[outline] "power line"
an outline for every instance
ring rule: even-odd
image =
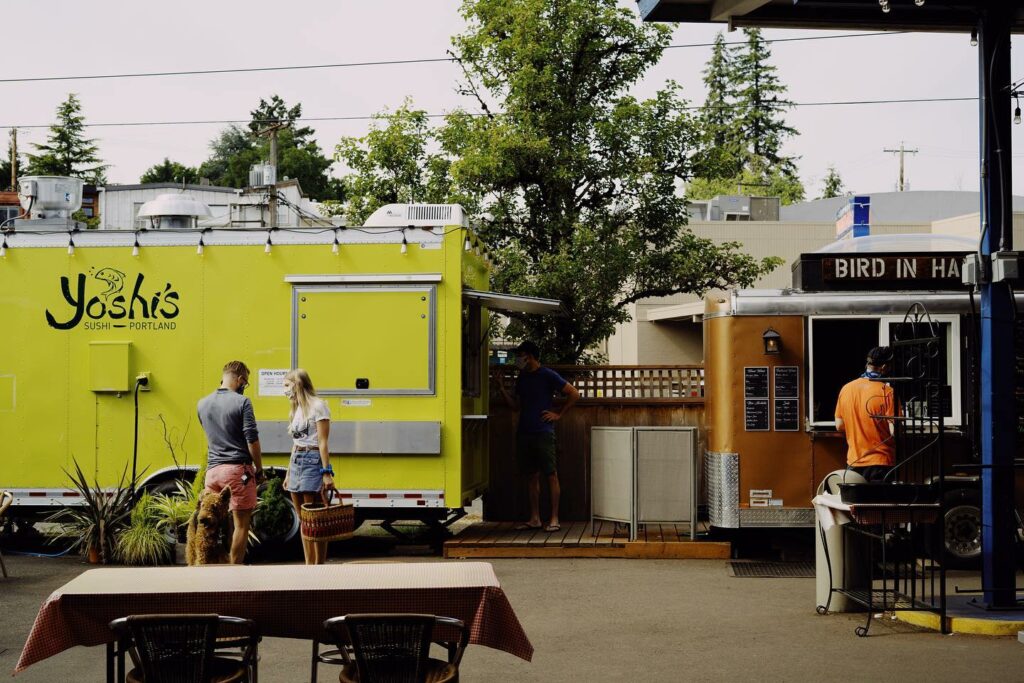
[[[439,63],[455,61],[454,57],[440,57],[436,58],[424,58],[296,65],[192,70],[101,74],[6,78],[0,79],[0,83],[14,83],[114,79],[184,76],[249,73],[366,67]],[[821,40],[867,37],[902,34],[907,32],[874,32],[819,36],[781,38],[763,41],[767,43],[802,42]],[[677,49],[711,47],[715,43],[670,44],[663,49]],[[729,46],[746,44],[742,41],[724,43]]]
[[[926,103],[957,102],[978,101],[976,96],[964,97],[914,98],[892,99],[834,101],[783,103],[769,106],[771,108],[843,106],[887,105],[892,104]],[[270,123],[277,120],[233,119],[208,119],[202,120],[156,121],[82,123],[83,127],[132,127],[194,125],[220,125],[261,123]],[[388,118],[387,114],[375,115],[309,117],[301,117],[293,120],[299,122],[362,121]],[[0,130],[16,128],[21,129],[40,129],[49,128],[54,124],[36,124],[30,125],[17,124],[13,125],[0,125]],[[734,105],[719,105],[713,108],[732,109],[742,108],[747,105],[738,104]],[[449,114],[434,113],[423,115],[427,118],[443,118]],[[682,108],[688,110],[702,110],[704,105],[691,105]],[[468,112],[462,114],[473,116],[483,116],[487,114]]]

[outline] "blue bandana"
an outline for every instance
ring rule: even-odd
[[[874,371],[867,370],[860,376],[863,378],[874,379],[878,379],[882,377],[882,374]]]

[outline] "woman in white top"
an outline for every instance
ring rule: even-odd
[[[289,432],[294,441],[288,471],[283,484],[285,490],[289,491],[296,509],[300,509],[303,503],[323,502],[327,491],[334,488],[333,473],[328,448],[328,441],[330,426],[330,412],[326,402],[317,397],[308,373],[302,369],[294,369],[287,374],[283,383],[285,394],[291,401]],[[306,564],[323,564],[326,559],[327,543],[303,540],[303,547]]]

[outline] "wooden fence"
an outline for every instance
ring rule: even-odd
[[[560,482],[562,491],[560,510],[562,519],[569,521],[588,521],[590,514],[590,431],[592,426],[694,426],[698,428],[698,455],[704,452],[704,422],[703,369],[699,366],[552,366],[581,392],[581,399],[556,425]],[[489,418],[490,490],[484,497],[484,518],[490,521],[525,520],[529,514],[524,480],[518,474],[515,461],[516,413],[508,409],[492,387]],[[541,510],[546,520],[550,508],[546,483],[542,483]],[[503,379],[511,387],[514,382],[514,369],[503,369]]]

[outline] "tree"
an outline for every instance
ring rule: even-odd
[[[89,183],[98,185],[105,182],[105,171],[109,166],[101,163],[95,141],[84,137],[85,118],[81,113],[81,105],[77,95],[71,92],[66,100],[59,105],[56,112],[57,122],[51,126],[47,144],[32,144],[38,154],[28,154],[28,167],[25,175],[50,175],[78,177]]]
[[[846,194],[842,180],[834,166],[830,165],[823,183],[823,191],[820,198],[824,199],[843,196]]]
[[[805,200],[805,189],[798,177],[786,173],[777,168],[770,168],[765,164],[756,162],[736,176],[729,178],[695,178],[687,184],[686,195],[689,200],[706,200],[718,195],[743,194],[762,196],[779,197],[783,206]]]
[[[736,128],[742,138],[748,141],[746,168],[762,159],[770,167],[778,167],[784,174],[796,176],[794,158],[782,156],[781,148],[785,139],[798,132],[784,122],[783,113],[794,104],[785,98],[787,88],[778,78],[775,67],[769,63],[770,51],[759,29],[742,29],[747,38],[747,44],[734,48],[733,56],[735,84]]]
[[[427,151],[438,139],[429,127],[426,112],[412,108],[408,99],[396,112],[376,114],[365,137],[343,137],[336,147],[335,158],[353,171],[342,180],[347,201],[345,215],[349,225],[361,225],[375,209],[390,203],[423,202],[432,203],[455,202],[472,209],[476,200],[468,193],[461,195],[449,176],[451,160],[442,153]]]
[[[162,163],[152,166],[143,173],[139,180],[140,183],[182,183],[195,182],[198,178],[197,169],[172,161],[165,157]]]
[[[286,177],[297,179],[306,195],[319,200],[343,198],[340,181],[331,177],[329,173],[332,161],[323,154],[318,144],[312,137],[314,130],[310,127],[298,125],[302,110],[300,103],[290,107],[276,94],[269,101],[261,98],[258,106],[252,111],[248,131],[233,125],[226,128],[210,143],[211,155],[198,169],[199,175],[210,179],[214,184],[235,187],[248,186],[250,166],[269,160],[269,141],[266,136],[256,137],[257,133],[275,123],[285,124],[278,132],[278,155],[277,176],[280,181]]]
[[[701,108],[698,120],[703,141],[704,151],[695,171],[698,176],[705,178],[731,178],[741,173],[745,146],[741,139],[737,124],[734,103],[736,95],[736,72],[733,53],[728,49],[723,35],[720,31],[716,36],[711,56],[703,72],[703,81],[707,91],[705,102]]]
[[[563,318],[517,317],[508,334],[537,340],[551,362],[578,362],[629,317],[626,306],[640,299],[749,284],[778,264],[777,259],[756,260],[740,251],[740,244],[716,244],[685,229],[685,201],[675,190],[677,181],[689,178],[699,141],[697,126],[673,83],[642,102],[627,93],[660,57],[671,36],[668,26],[640,24],[614,0],[464,0],[461,11],[469,27],[453,40],[454,53],[464,73],[463,91],[474,94],[485,116],[453,113],[438,135],[454,187],[471,190],[492,219],[481,232],[500,260],[493,284],[497,290],[561,299],[569,314]]]

